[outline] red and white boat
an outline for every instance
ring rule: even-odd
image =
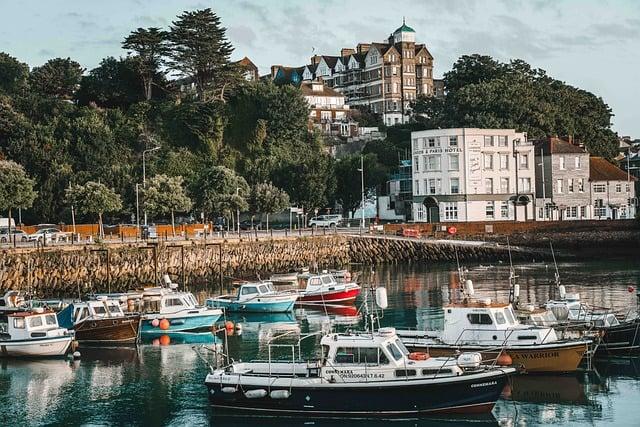
[[[333,304],[349,304],[353,303],[360,292],[361,288],[358,284],[349,282],[345,283],[339,283],[332,274],[307,274],[299,276],[300,286],[303,287],[299,292],[298,304],[320,304],[324,303]]]

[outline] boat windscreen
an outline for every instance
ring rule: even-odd
[[[396,361],[401,359],[402,358],[402,354],[398,348],[392,343],[388,343],[387,346],[388,351],[390,352],[392,356]]]

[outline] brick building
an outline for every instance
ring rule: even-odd
[[[326,135],[342,137],[353,137],[358,135],[358,123],[350,119],[350,107],[345,103],[345,99],[344,95],[337,91],[324,85],[321,81],[301,82],[300,89],[310,108],[310,125],[319,129]]]

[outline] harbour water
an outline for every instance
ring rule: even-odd
[[[82,349],[82,359],[72,362],[61,360],[31,361],[2,360],[0,367],[0,425],[209,425],[224,426],[247,425],[318,425],[365,426],[390,425],[388,421],[358,420],[318,420],[274,419],[220,416],[209,406],[203,381],[208,368],[191,347],[214,343],[214,335],[206,333],[171,341],[168,337],[160,337],[137,347],[113,349]],[[636,426],[640,424],[640,358],[622,358],[595,362],[596,372],[559,376],[517,376],[505,390],[491,417],[447,420],[430,418],[394,421],[393,426],[484,425],[531,426],[545,424],[561,424],[565,426]],[[374,283],[388,287],[389,307],[381,321],[383,326],[437,329],[442,326],[441,307],[453,298],[452,288],[457,280],[455,265],[401,265],[379,267],[373,272],[368,268],[353,266],[363,284]],[[230,319],[242,325],[242,331],[226,338],[229,352],[234,359],[268,358],[268,341],[275,335],[286,333],[293,338],[284,342],[294,343],[298,335],[330,328],[359,328],[363,321],[356,308],[336,312],[308,309],[296,309],[295,313],[236,317]],[[562,282],[570,292],[579,292],[583,301],[602,306],[610,306],[621,312],[636,308],[636,296],[628,288],[640,286],[640,266],[632,260],[621,261],[560,263],[559,270]],[[553,289],[553,266],[541,263],[515,266],[522,297],[537,304],[546,301]],[[479,297],[506,300],[508,293],[508,265],[484,266],[468,265],[468,278],[472,279]],[[310,357],[314,351],[314,344],[310,339],[302,351]],[[292,350],[282,347],[274,352],[285,358]]]

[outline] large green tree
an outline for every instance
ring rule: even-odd
[[[335,166],[336,182],[336,199],[342,206],[344,212],[351,212],[352,216],[355,212],[362,204],[362,185],[361,162],[364,166],[364,188],[365,192],[364,196],[367,198],[374,193],[376,188],[385,182],[387,175],[387,169],[379,163],[376,155],[372,153],[361,156],[359,155],[350,155],[343,158],[336,162]]]
[[[84,70],[79,63],[68,58],[55,58],[48,61],[43,65],[39,67],[35,67],[31,72],[29,79],[31,89],[43,95],[58,97],[64,99],[71,99],[79,86]]]
[[[201,170],[191,190],[192,197],[195,203],[195,206],[205,214],[205,218],[210,214],[215,214],[230,217],[238,210],[242,212],[248,210],[248,205],[247,198],[249,194],[249,187],[246,181],[243,177],[238,175],[231,169],[221,166],[209,166]]]
[[[28,83],[29,69],[28,65],[19,61],[15,58],[4,52],[0,52],[0,93],[3,92],[6,94],[15,94],[21,92],[28,87]]]
[[[0,211],[8,211],[9,227],[11,229],[12,208],[18,208],[25,209],[31,207],[35,199],[37,194],[34,190],[34,180],[28,177],[23,167],[15,162],[6,160],[0,160]]]
[[[544,70],[535,69],[522,60],[514,60],[509,63],[501,63],[486,56],[472,55],[461,57],[444,77],[446,95],[444,99],[420,97],[414,104],[415,119],[426,128],[460,127],[499,128],[514,128],[528,133],[529,138],[540,138],[552,135],[570,135],[584,144],[592,155],[602,156],[610,159],[617,154],[617,137],[611,128],[612,112],[608,105],[600,98],[593,94],[549,77]]]
[[[164,63],[164,57],[170,52],[167,43],[167,32],[155,27],[148,28],[139,28],[131,32],[122,43],[122,47],[134,53],[133,57],[136,67],[141,77],[147,102],[152,99],[153,89],[154,84],[159,84],[154,81],[154,77],[162,72],[161,69]]]
[[[191,80],[195,85],[198,97],[202,102],[216,98],[224,101],[226,92],[240,80],[240,68],[230,61],[230,56],[233,51],[233,47],[226,37],[226,29],[221,24],[220,19],[210,8],[199,10],[183,12],[170,28],[169,39],[171,45],[169,66],[185,77]]]
[[[191,209],[192,201],[187,195],[183,185],[183,178],[180,176],[169,176],[161,174],[153,177],[147,182],[147,185],[143,192],[144,206],[147,211],[155,215],[162,215],[171,214],[171,219],[173,237],[175,234],[175,212],[187,212]]]
[[[100,237],[104,238],[103,215],[105,213],[119,211],[122,207],[122,202],[120,196],[112,189],[99,182],[90,181],[82,185],[73,185],[68,188],[66,192],[66,200],[68,204],[76,207],[80,213],[88,215],[94,214],[98,216]]]
[[[139,75],[136,60],[133,58],[117,59],[113,57],[107,57],[100,62],[99,66],[89,71],[88,75],[82,78],[76,97],[80,105],[88,105],[93,103],[101,107],[112,108],[126,108],[145,99],[143,87]]]
[[[257,213],[266,214],[266,229],[269,230],[269,215],[280,212],[289,206],[289,197],[287,193],[270,183],[259,183],[252,187],[249,199],[249,206],[251,211],[255,214]]]

